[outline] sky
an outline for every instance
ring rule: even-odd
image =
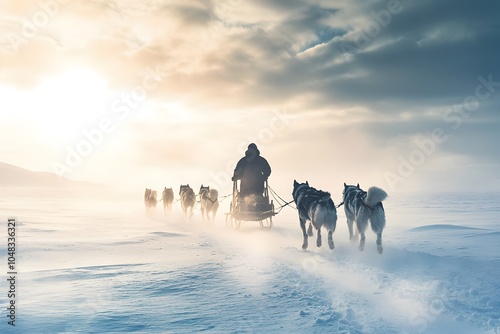
[[[209,184],[223,191],[231,191],[230,175],[249,143],[255,142],[273,169],[270,183],[286,197],[295,179],[338,194],[345,182],[366,187],[377,185],[391,193],[422,191],[494,191],[500,189],[499,116],[500,96],[500,2],[492,0],[477,2],[458,0],[321,1],[291,0],[165,0],[124,1],[30,0],[0,2],[0,161],[35,171],[53,172],[75,180],[127,185],[135,188]]]

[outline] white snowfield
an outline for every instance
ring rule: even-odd
[[[113,193],[87,193],[78,190],[2,189],[0,195],[0,213],[4,234],[1,240],[0,304],[2,311],[0,333],[372,333],[500,333],[500,194],[423,195],[388,198],[384,203],[388,223],[383,235],[384,254],[376,253],[375,234],[368,230],[365,251],[359,252],[356,244],[350,245],[343,207],[338,210],[337,229],[334,234],[336,249],[310,247],[308,251],[300,250],[302,239],[297,212],[288,207],[274,217],[275,229],[261,229],[256,222],[243,223],[240,230],[226,229],[224,213],[229,209],[229,201],[222,202],[214,226],[202,224],[198,206],[192,220],[188,223],[181,218],[178,202],[170,216],[165,216],[160,202],[153,217],[145,214],[141,188],[133,198]],[[7,274],[6,229],[8,216],[17,218],[17,315],[15,328],[7,324]],[[332,194],[337,204],[342,194]]]

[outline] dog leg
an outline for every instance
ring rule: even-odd
[[[313,235],[312,223],[310,221],[308,229],[308,232],[307,232],[310,237],[314,236]]]
[[[357,229],[361,237],[360,240],[359,246],[359,250],[362,251],[364,250],[365,240],[365,232],[368,225],[368,219],[367,212],[362,208],[361,208],[356,217],[355,221]]]
[[[322,228],[318,228],[317,231],[317,247],[321,247],[322,245],[321,229]]]
[[[308,236],[306,232],[306,226],[305,228],[306,221],[303,219],[299,217],[300,222],[300,226],[302,230],[303,234],[303,242],[302,249],[305,250],[308,248]]]
[[[349,240],[352,241],[353,241],[353,220],[347,219],[347,222],[349,234]]]
[[[364,250],[365,244],[365,234],[363,233],[362,232],[360,241],[359,246],[359,250],[362,251]]]
[[[212,223],[216,222],[215,221],[215,218],[218,208],[218,204],[212,212]]]
[[[354,219],[348,219],[347,222],[348,227],[349,231],[349,240],[351,241],[351,245],[352,244],[356,243],[359,237],[357,228],[358,227],[354,228]]]
[[[334,232],[330,230],[329,232],[328,230],[328,240],[329,248],[333,250],[334,248],[333,233]]]
[[[382,233],[380,232],[377,233],[377,238],[376,242],[377,246],[377,251],[380,255],[381,254],[383,253],[382,238]]]

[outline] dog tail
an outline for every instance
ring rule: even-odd
[[[336,211],[336,208],[334,203],[332,199],[331,198],[331,194],[328,192],[326,192],[320,191],[320,195],[319,198],[318,203],[321,203],[323,206],[333,210]]]
[[[335,231],[337,218],[337,214],[335,206],[333,202],[330,197],[330,194],[326,194],[320,199],[319,203],[313,210],[312,216],[315,221],[320,223],[319,225],[325,226],[329,231]]]
[[[366,204],[371,207],[373,207],[384,200],[388,197],[388,195],[383,189],[376,187],[370,187],[368,190],[366,200]]]

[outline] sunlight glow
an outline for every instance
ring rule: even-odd
[[[176,101],[174,102],[169,102],[158,104],[157,103],[156,107],[162,110],[162,114],[167,115],[170,122],[185,122],[192,121],[192,117],[191,112],[188,107],[186,107],[184,101]]]
[[[62,139],[66,139],[78,134],[85,125],[93,122],[97,122],[108,112],[110,95],[106,81],[91,71],[84,69],[74,69],[57,76],[49,77],[42,81],[32,94],[28,108],[24,112],[34,119],[35,119],[41,130],[50,135]]]

